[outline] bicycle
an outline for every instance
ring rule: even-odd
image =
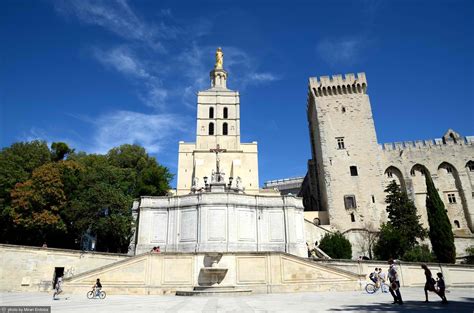
[[[382,293],[386,293],[389,292],[389,286],[383,282],[381,282],[379,288],[376,284],[372,283],[367,283],[365,287],[366,292],[370,294],[374,294],[376,292],[380,289],[381,289]]]
[[[87,298],[90,299],[94,298],[105,299],[106,297],[106,292],[102,290],[98,291],[92,290],[88,292],[87,293]]]

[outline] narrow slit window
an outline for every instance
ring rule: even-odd
[[[208,132],[209,135],[214,135],[214,123],[209,123],[209,127]]]
[[[354,213],[352,213],[350,214],[351,220],[351,222],[355,222],[355,217]]]
[[[228,135],[228,125],[227,123],[223,123],[223,135]]]
[[[215,108],[211,107],[209,109],[209,117],[210,119],[214,118],[214,109]]]
[[[373,195],[371,196],[372,200],[372,203],[375,203],[375,196]]]
[[[228,108],[226,107],[224,107],[223,112],[223,118],[226,119],[228,118]]]

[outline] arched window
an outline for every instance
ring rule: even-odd
[[[215,108],[211,107],[209,109],[209,118],[212,118],[210,119],[214,118],[214,109]]]
[[[228,125],[227,123],[223,123],[223,135],[228,135]]]
[[[460,228],[460,224],[458,220],[454,220],[454,223],[457,228]]]
[[[226,107],[224,107],[223,112],[223,118],[226,119],[228,118],[228,108]]]
[[[210,122],[212,123],[209,123],[209,129],[208,134],[210,135],[214,135],[214,123]]]

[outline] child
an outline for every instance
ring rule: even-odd
[[[442,299],[442,303],[443,303],[447,304],[448,302],[445,295],[445,283],[443,278],[443,274],[440,272],[437,273],[438,278],[437,283],[438,290],[438,294]]]

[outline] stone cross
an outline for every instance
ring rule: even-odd
[[[216,153],[216,169],[218,175],[220,172],[220,164],[219,153],[228,151],[225,149],[221,149],[219,144],[217,144],[216,148],[212,149],[210,149],[210,151]]]

